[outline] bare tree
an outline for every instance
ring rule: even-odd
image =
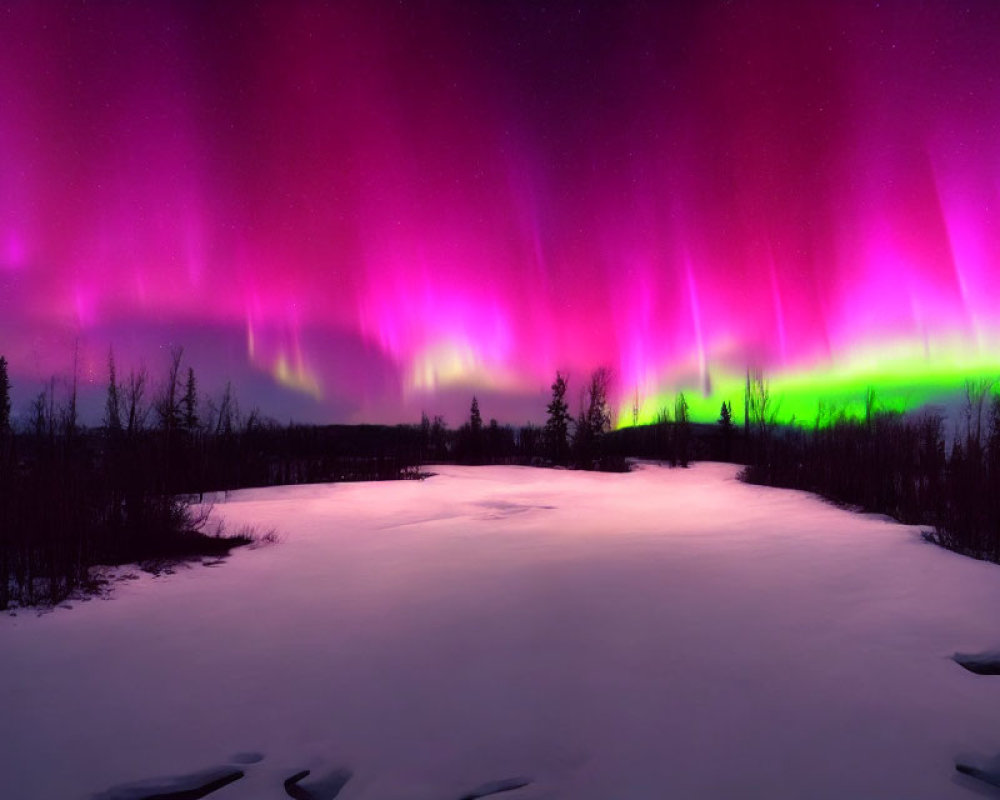
[[[982,447],[984,430],[983,422],[986,409],[986,401],[992,391],[995,381],[991,379],[981,378],[981,379],[965,381],[965,405],[966,427],[967,449],[979,451]]]
[[[109,378],[103,423],[108,434],[116,434],[122,431],[121,390],[117,382],[116,369],[113,350],[109,348],[108,365]]]
[[[209,401],[209,412],[214,423],[212,427],[216,435],[228,435],[234,432],[237,421],[238,411],[231,383],[227,382],[218,402]]]
[[[145,395],[148,377],[145,367],[141,367],[138,371],[134,369],[130,371],[125,391],[126,419],[127,417],[126,430],[130,437],[135,435],[145,429],[145,425],[148,417],[149,409],[145,401]]]
[[[47,425],[47,416],[46,412],[48,405],[46,390],[43,388],[33,399],[30,407],[29,416],[29,428],[34,434],[39,441],[44,437]]]
[[[62,428],[68,441],[73,440],[77,432],[79,419],[78,414],[78,369],[79,343],[74,346],[73,369],[71,380],[69,386],[69,394],[65,408],[61,409],[62,413]]]
[[[745,407],[747,411],[747,424],[753,427],[761,440],[765,440],[776,421],[780,408],[780,403],[775,401],[768,381],[762,369],[758,368],[747,372]]]
[[[48,428],[47,433],[49,439],[54,441],[57,430],[56,403],[56,393],[55,389],[56,385],[56,380],[54,376],[50,378],[47,392],[45,396],[47,404],[45,415]]]
[[[611,429],[611,409],[608,398],[611,385],[612,372],[606,367],[600,367],[591,374],[590,383],[588,389],[589,403],[586,416],[589,427],[593,436],[599,436]]]
[[[171,350],[171,358],[168,370],[167,380],[155,404],[161,429],[171,432],[181,427],[180,380],[180,368],[183,351],[183,347],[176,347]]]
[[[262,424],[260,409],[256,406],[252,406],[247,414],[240,417],[240,433],[250,433],[260,428]]]
[[[611,371],[605,367],[600,367],[591,374],[589,385],[580,393],[580,410],[577,417],[573,437],[573,448],[577,465],[588,470],[594,467],[596,459],[600,458],[601,437],[611,428],[611,410],[608,400],[611,378]]]

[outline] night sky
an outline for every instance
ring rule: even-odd
[[[77,344],[84,388],[98,398],[111,345],[122,370],[142,363],[159,376],[171,348],[181,344],[207,392],[232,379],[244,401],[281,420],[415,421],[423,409],[455,424],[478,392],[485,416],[513,422],[540,417],[556,369],[570,373],[572,395],[596,365],[612,367],[623,411],[637,393],[647,418],[679,388],[709,417],[738,387],[747,366],[763,366],[789,394],[789,412],[804,414],[826,393],[848,393],[871,381],[889,392],[905,384],[911,404],[964,377],[1000,369],[1000,2],[892,2],[492,3],[480,2],[0,2],[0,352],[9,358],[18,412],[48,376],[69,374]]]

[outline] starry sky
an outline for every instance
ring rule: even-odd
[[[1000,373],[1000,2],[724,0],[682,3],[402,2],[0,2],[0,351],[9,359],[17,412],[50,375],[66,376],[77,352],[82,386],[99,398],[110,346],[122,371],[141,364],[159,376],[173,347],[182,346],[206,393],[232,379],[244,402],[278,420],[414,422],[423,409],[458,424],[476,392],[485,416],[513,422],[539,419],[556,369],[569,374],[573,398],[593,367],[611,367],[621,414],[638,398],[645,419],[683,388],[698,414],[710,419],[729,395],[741,412],[742,376],[748,367],[763,367],[801,419],[824,397],[851,398],[870,382],[912,406],[974,375]]]

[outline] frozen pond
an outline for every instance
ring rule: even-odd
[[[235,765],[245,776],[208,795],[213,800],[288,797],[283,781],[306,769],[315,791],[344,800],[454,800],[504,788],[503,800],[629,800],[708,797],[825,798],[865,797],[956,798],[1000,795],[955,771],[956,757],[994,758],[1000,751],[1000,676],[976,675],[957,666],[951,655],[1000,649],[1000,569],[924,544],[917,529],[838,509],[805,494],[739,484],[734,466],[701,463],[688,471],[646,466],[631,474],[609,475],[510,467],[442,467],[427,481],[275,488],[237,492],[215,510],[232,523],[278,528],[280,544],[237,552],[221,567],[196,566],[121,584],[110,601],[96,600],[41,616],[26,612],[0,619],[0,795],[21,800],[92,797],[123,783]]]

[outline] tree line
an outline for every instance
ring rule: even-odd
[[[747,379],[748,463],[741,476],[748,482],[812,491],[838,503],[888,515],[904,523],[928,526],[924,537],[942,546],[981,559],[1000,563],[1000,396],[993,391],[994,383],[988,380],[966,381],[962,421],[956,423],[948,444],[944,415],[933,410],[913,415],[881,407],[874,389],[866,390],[863,417],[821,406],[812,427],[776,425],[774,403],[766,380],[759,375]]]
[[[145,369],[133,369],[122,379],[109,352],[103,417],[99,426],[89,429],[79,421],[76,373],[61,394],[52,379],[34,396],[20,426],[12,425],[8,362],[0,355],[0,606],[57,601],[89,582],[91,566],[217,553],[247,540],[206,536],[203,493],[282,484],[421,477],[421,465],[445,462],[548,466],[625,472],[631,457],[656,459],[680,467],[705,458],[746,463],[741,477],[748,482],[810,490],[840,503],[888,514],[904,522],[931,526],[928,538],[953,550],[1000,562],[1000,399],[989,382],[967,383],[964,424],[946,448],[944,419],[936,412],[913,417],[883,409],[870,389],[862,419],[822,407],[812,428],[777,425],[778,402],[761,372],[747,372],[742,432],[734,423],[731,403],[723,402],[717,424],[694,424],[683,392],[649,424],[612,430],[611,373],[606,367],[592,371],[580,389],[576,414],[570,412],[568,377],[556,372],[543,426],[511,426],[483,420],[478,398],[473,396],[468,419],[453,431],[440,416],[423,415],[419,425],[281,425],[252,409],[244,411],[230,383],[218,395],[203,397],[196,374],[176,348],[159,383],[154,383]]]
[[[468,419],[455,431],[449,431],[441,417],[435,417],[432,424],[424,414],[420,427],[427,462],[454,462],[473,465],[494,464],[550,465],[611,471],[626,471],[627,464],[623,456],[607,446],[612,423],[612,414],[609,399],[611,372],[606,368],[599,368],[592,373],[580,397],[580,412],[575,416],[570,413],[567,397],[569,384],[566,377],[558,372],[551,387],[551,400],[547,406],[547,417],[544,427],[500,425],[495,418],[484,424],[477,396],[473,396]]]
[[[218,554],[249,540],[244,536],[225,537],[208,534],[203,493],[255,486],[323,481],[389,479],[418,476],[421,454],[420,435],[415,426],[283,426],[262,417],[255,408],[244,412],[230,383],[218,395],[201,398],[194,369],[184,366],[182,349],[175,349],[162,380],[154,385],[146,369],[134,369],[120,380],[113,355],[109,352],[104,411],[100,427],[88,428],[79,421],[76,371],[62,394],[53,378],[32,398],[26,418],[18,428],[12,425],[10,380],[6,358],[0,356],[0,610],[14,604],[56,602],[89,583],[91,566]]]
[[[731,404],[722,402],[718,425],[696,424],[691,419],[688,402],[683,392],[675,396],[672,408],[661,408],[654,423],[638,425],[638,402],[633,409],[633,425],[615,430],[612,424],[613,411],[610,402],[612,372],[603,366],[589,375],[580,392],[577,414],[571,413],[569,402],[569,380],[560,372],[556,372],[543,426],[499,426],[495,419],[484,425],[477,396],[473,396],[469,417],[457,431],[449,431],[441,417],[435,417],[433,423],[424,415],[421,426],[427,460],[468,464],[519,464],[608,471],[628,471],[629,458],[649,458],[684,467],[698,459],[741,460],[744,452],[743,440],[733,422]]]

